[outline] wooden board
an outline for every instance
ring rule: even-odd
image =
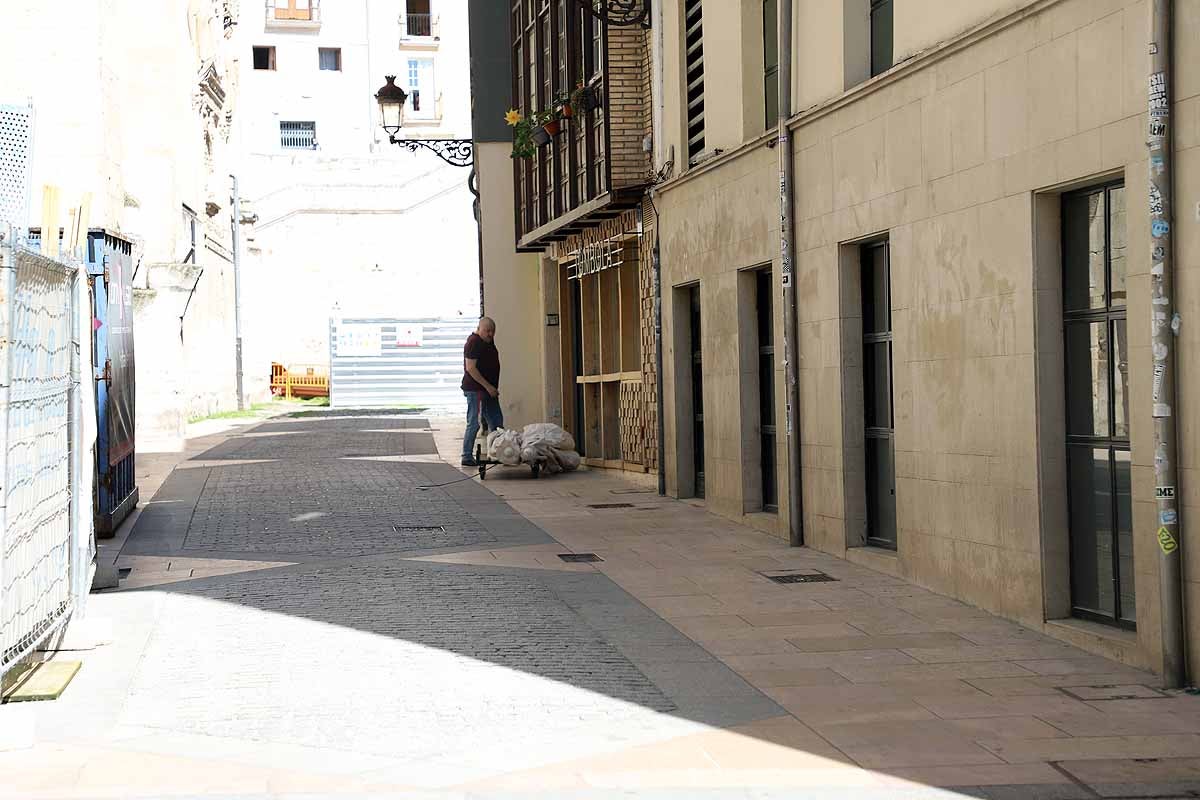
[[[0,702],[9,703],[55,700],[63,693],[81,668],[81,662],[52,660],[38,664],[16,678],[11,685],[5,690]]]

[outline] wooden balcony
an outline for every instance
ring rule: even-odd
[[[573,0],[512,0],[513,62],[513,96],[520,99],[515,105],[524,115],[551,108],[555,97],[585,83],[599,104],[591,110],[574,109],[571,117],[562,121],[560,132],[529,158],[514,158],[516,248],[522,251],[539,251],[638,205],[649,182],[650,159],[642,143],[649,129],[647,38],[643,29],[609,28],[580,10]]]

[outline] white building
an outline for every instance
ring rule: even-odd
[[[0,7],[0,103],[31,103],[36,111],[31,204],[35,223],[41,213],[43,185],[58,186],[63,212],[91,195],[90,227],[104,227],[134,241],[135,339],[137,374],[137,446],[140,451],[179,446],[188,418],[232,408],[236,401],[228,139],[235,116],[237,69],[231,58],[238,11],[235,0],[164,0],[147,4],[128,0],[76,0],[65,15],[63,7],[34,0],[4,0]]]
[[[268,0],[263,6],[244,5],[237,35],[241,80],[240,113],[236,135],[243,214],[254,222],[243,227],[245,266],[243,278],[247,389],[261,392],[271,362],[324,365],[328,359],[328,321],[332,312],[348,316],[431,317],[474,316],[479,306],[477,231],[468,184],[470,169],[449,166],[428,150],[412,152],[388,142],[374,96],[389,74],[411,94],[403,138],[470,138],[470,103],[466,0],[365,0],[356,3],[313,0]]]

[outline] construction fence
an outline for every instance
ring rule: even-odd
[[[81,375],[91,375],[90,347],[81,348],[81,308],[89,316],[83,267],[48,258],[16,242],[10,230],[0,229],[0,478],[0,678],[45,643],[85,602],[95,551],[92,518],[92,444],[95,439],[94,401],[81,388]]]

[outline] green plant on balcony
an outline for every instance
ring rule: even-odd
[[[599,105],[597,95],[594,89],[586,85],[583,81],[579,81],[573,90],[560,92],[555,98],[554,106],[564,118],[570,118],[576,113],[586,113],[595,109]]]
[[[533,112],[527,118],[516,109],[512,109],[506,113],[505,120],[514,130],[513,158],[528,158],[533,156],[538,148],[546,144],[561,131],[562,109],[556,107],[551,109]]]

